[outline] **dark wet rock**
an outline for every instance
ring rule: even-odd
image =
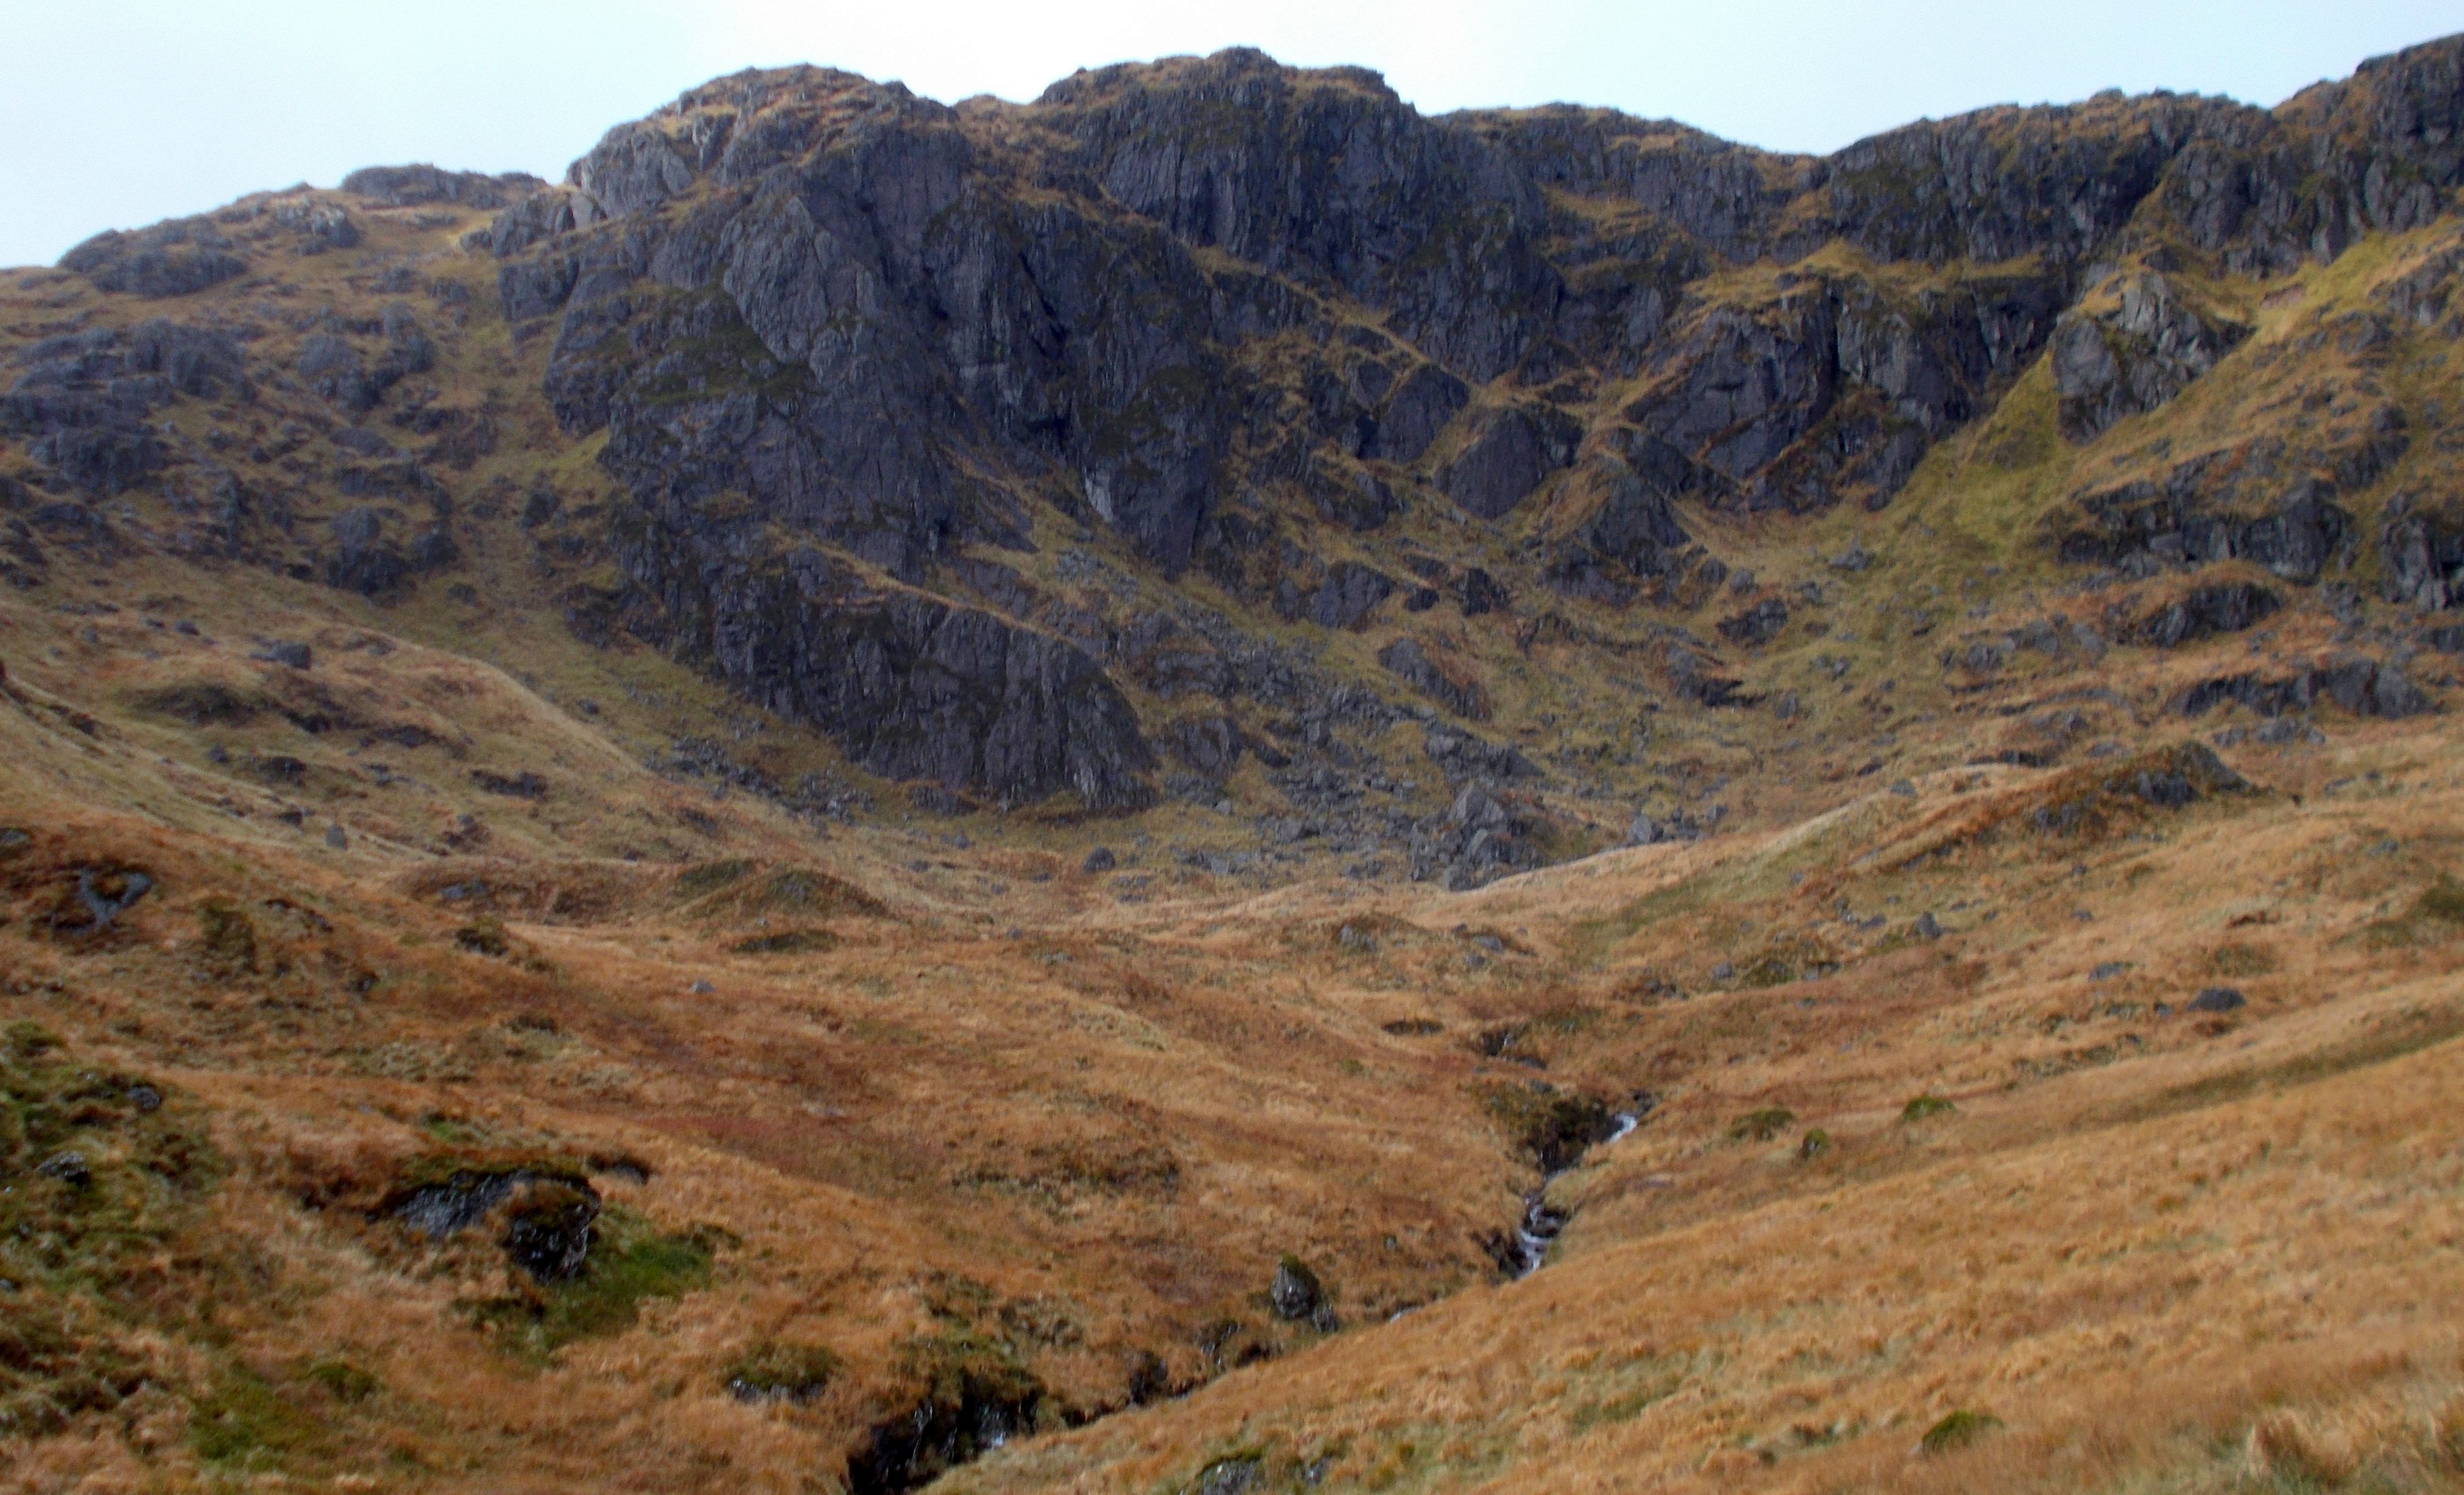
[[[1091,173],[1109,197],[1190,243],[1212,247],[1275,273],[1337,285],[1360,302],[1389,313],[1392,325],[1441,363],[1483,383],[1513,366],[1538,337],[1560,278],[1536,250],[1547,213],[1539,189],[1480,136],[1417,115],[1375,76],[1355,68],[1296,73],[1249,49],[1235,49],[1202,59],[1096,70],[1055,83],[1037,103],[1080,143]]]
[[[926,1341],[912,1347],[913,1371],[926,1382],[916,1400],[908,1409],[873,1426],[847,1461],[846,1484],[848,1495],[888,1495],[922,1486],[944,1472],[1039,1428],[1046,1418],[1049,1397],[1040,1382],[1005,1352],[977,1342]]]
[[[1674,497],[1688,493],[1691,468],[1656,441],[1627,445],[1628,458],[1604,453],[1578,469],[1567,487],[1573,505],[1590,504],[1589,512],[1555,547],[1550,569],[1551,583],[1562,591],[1617,603],[1626,600],[1616,581],[1598,575],[1605,568],[1636,581],[1671,577],[1681,571],[1697,553],[1676,512]]]
[[[141,1083],[130,1087],[127,1095],[132,1106],[141,1113],[149,1114],[159,1110],[163,1103],[163,1096],[158,1088],[150,1085]]]
[[[909,591],[873,591],[842,566],[814,552],[796,552],[773,570],[740,574],[715,554],[711,571],[687,571],[669,559],[637,553],[627,559],[640,576],[668,578],[665,616],[644,620],[652,632],[765,707],[833,734],[855,761],[883,778],[927,780],[1013,804],[1069,790],[1094,809],[1148,803],[1154,756],[1127,701],[1092,659],[1075,646],[981,611]],[[683,549],[715,541],[678,533],[666,539]]]
[[[1912,925],[1912,933],[1918,938],[1927,940],[1939,939],[1943,936],[1944,931],[1935,914],[1928,911],[1921,913]]]
[[[515,1264],[541,1284],[565,1281],[577,1273],[585,1261],[601,1203],[599,1194],[580,1176],[521,1167],[507,1169],[456,1169],[440,1180],[401,1191],[387,1199],[380,1211],[430,1242],[442,1241],[477,1225],[502,1210],[505,1227],[499,1242]]]
[[[1403,464],[1417,462],[1443,429],[1469,401],[1470,390],[1459,378],[1433,364],[1420,364],[1400,381],[1378,414],[1372,438],[1364,446],[1363,455]]]
[[[2249,326],[2203,309],[2178,283],[2161,274],[2146,271],[2124,275],[2093,293],[2087,304],[2063,314],[2053,334],[2049,364],[2059,402],[2058,422],[2064,435],[2075,441],[2092,440],[2121,418],[2157,408],[2207,371],[2249,336]]]
[[[501,1244],[509,1259],[535,1281],[545,1284],[568,1280],[579,1272],[586,1259],[601,1203],[597,1191],[579,1179],[540,1179],[516,1195],[509,1205]]]
[[[2246,1005],[2246,997],[2238,989],[2222,986],[2203,988],[2184,1006],[2187,1011],[2205,1013],[2222,1013],[2236,1010]]]
[[[1296,1256],[1287,1255],[1280,1260],[1268,1289],[1269,1302],[1275,1313],[1286,1320],[1298,1322],[1309,1321],[1318,1314],[1326,1303],[1323,1287],[1315,1273]]]
[[[1112,870],[1117,864],[1115,854],[1109,846],[1099,846],[1089,850],[1082,862],[1082,871],[1090,874],[1096,874]]]
[[[1105,806],[1144,797],[1148,749],[1106,666],[1202,694],[1298,693],[1301,670],[1248,671],[1242,649],[1113,649],[1119,619],[999,583],[990,556],[1064,523],[1108,529],[1171,583],[1196,566],[1246,605],[1275,599],[1330,627],[1358,627],[1382,605],[1376,554],[1321,570],[1325,527],[1375,532],[1431,485],[1475,515],[1506,516],[1555,482],[1542,581],[1581,600],[1698,605],[1727,571],[1686,537],[1689,507],[1798,511],[1890,500],[1929,446],[1976,418],[2039,356],[2086,279],[2121,276],[2064,336],[2104,351],[2113,378],[2069,360],[2080,418],[2163,394],[2229,339],[2147,246],[2169,235],[2240,266],[2281,270],[2349,244],[2356,227],[2427,223],[2455,181],[2449,78],[2458,48],[2443,43],[2374,64],[2277,112],[2166,96],[1978,113],[1879,135],[1828,158],[1779,157],[1600,110],[1420,117],[1372,73],[1285,69],[1249,50],[1076,74],[1028,106],[954,109],[845,74],[795,68],[731,75],[605,137],[556,188],[516,184],[485,233],[516,339],[548,338],[546,390],[568,434],[605,433],[601,463],[623,492],[596,523],[623,580],[576,623],[604,642],[629,628],[842,741],[867,769],[1013,802],[1071,787]],[[2402,428],[2373,429],[2348,446],[2288,454],[2262,484],[2256,452],[2078,497],[2064,555],[2144,571],[2235,555],[2305,582],[2361,541],[2338,496],[2362,494],[2407,448]],[[417,363],[417,339],[325,327],[324,379],[344,409],[385,396],[383,371]],[[353,178],[361,202],[487,201],[483,181],[409,166]],[[101,489],[166,460],[127,429],[78,461]],[[1504,608],[1495,579],[1454,564],[1420,575],[1409,605],[1456,583],[1466,617]],[[1701,658],[1670,671],[1681,694],[1708,705],[1742,701],[1739,684]],[[2392,583],[2421,596],[2441,553],[2399,539]],[[2369,315],[2417,323],[2440,294],[2426,283]],[[197,222],[153,231],[173,257],[211,251]],[[897,583],[879,591],[834,569],[836,556]],[[394,538],[414,566],[443,554],[407,532]]]
[[[2141,479],[2075,495],[2072,502],[2080,521],[2058,540],[2059,554],[2069,562],[2106,565],[2136,575],[2238,559],[2247,560],[2288,581],[2310,583],[2357,539],[2352,514],[2333,500],[2344,480],[2307,475],[2285,480],[2282,474],[2290,456],[2246,447],[2209,453],[2176,464],[2163,479]],[[2401,434],[2347,451],[2344,471],[2355,486],[2366,486],[2405,450]]]
[[[59,1182],[70,1189],[81,1191],[90,1188],[93,1183],[92,1168],[83,1154],[75,1151],[63,1151],[46,1157],[34,1170],[37,1175]]]
[[[1304,486],[1316,509],[1326,519],[1358,533],[1376,530],[1401,510],[1392,487],[1376,473],[1358,466],[1329,461],[1322,456],[1313,459]]]
[[[306,643],[295,641],[271,640],[265,642],[250,657],[254,660],[280,665],[291,670],[305,671],[311,669],[314,655],[312,647]]]
[[[2159,648],[2169,648],[2213,635],[2246,630],[2280,609],[2283,600],[2274,590],[2254,583],[2221,583],[2197,587],[2126,625],[2121,632],[2122,641]]]
[[[1909,303],[1859,275],[1792,271],[1779,275],[1774,299],[1757,308],[1707,302],[1680,318],[1653,346],[1648,391],[1621,413],[1652,444],[1661,485],[1700,494],[1708,502],[1810,513],[1853,495],[1877,508],[1903,485],[1928,445],[1986,408],[1990,385],[2021,369],[2049,334],[2061,300],[2056,281],[2023,273],[1981,272],[1963,279],[1946,296]]]

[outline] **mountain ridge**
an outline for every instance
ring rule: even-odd
[[[2453,765],[2464,622],[2462,37],[2398,53],[2278,106],[2126,95],[1918,122],[1817,160],[1580,108],[1419,116],[1364,70],[1288,70],[1251,51],[1079,73],[1030,102],[938,102],[821,68],[741,72],[612,131],[560,182],[394,165],[85,243],[53,268],[0,273],[0,1490],[213,1488],[248,1479],[399,1489],[1303,1489],[2457,1488],[2464,1395],[2452,1326],[2464,812]]]

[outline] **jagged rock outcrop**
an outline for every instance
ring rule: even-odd
[[[2053,337],[2050,368],[2059,402],[2059,423],[2064,435],[2075,441],[2092,440],[2121,418],[2155,409],[2211,368],[2250,334],[2248,325],[2203,311],[2168,277],[2151,271],[2124,276],[2059,318]]]
[[[884,777],[975,790],[1010,804],[1072,791],[1089,807],[1115,808],[1148,803],[1153,756],[1130,705],[1090,656],[1065,641],[910,588],[870,585],[847,565],[811,549],[791,550],[748,566],[741,552],[730,556],[724,539],[646,526],[629,536],[619,558],[650,596],[638,627],[706,666],[751,700],[833,735],[854,761]]]
[[[1298,705],[1328,681],[1265,638],[1269,617],[1332,630],[1383,628],[1453,602],[1465,621],[1514,610],[1516,643],[1597,637],[1584,607],[1664,608],[1639,656],[1681,698],[1714,707],[1755,698],[1700,642],[1766,644],[1797,602],[1736,584],[1705,510],[1785,516],[1891,502],[1933,448],[1992,409],[2048,350],[2061,430],[2085,443],[2233,359],[2266,293],[2215,282],[2336,255],[2360,232],[2429,224],[2464,185],[2464,37],[2385,57],[2276,109],[2161,94],[1923,121],[1821,158],[1769,154],[1670,123],[1569,107],[1422,117],[1368,71],[1287,69],[1250,50],[1078,73],[1023,106],[979,99],[952,108],[844,73],[803,68],[737,73],[610,132],[557,184],[408,165],[355,172],[337,193],[297,188],[78,246],[61,267],[114,294],[199,297],[188,351],[45,343],[0,399],[0,427],[25,442],[30,486],[88,495],[11,514],[10,576],[37,575],[45,543],[104,547],[121,532],[91,498],[150,485],[180,494],[182,552],[253,559],[383,598],[459,554],[449,473],[472,472],[495,419],[445,402],[476,305],[460,279],[430,308],[266,312],[243,276],[341,251],[353,286],[413,298],[429,273],[366,253],[373,238],[462,216],[464,253],[487,256],[513,348],[546,351],[545,391],[568,438],[594,438],[617,496],[529,522],[524,540],[547,571],[614,561],[572,616],[596,643],[627,627],[828,732],[875,770],[1003,802],[1068,789],[1102,806],[1143,799],[1155,758],[1125,690]],[[2375,546],[2387,594],[2443,607],[2456,585],[2455,530],[2426,509],[2379,516],[2366,491],[2418,449],[2387,349],[2415,329],[2458,325],[2450,238],[2424,234],[2371,305],[2297,330],[2357,370],[2316,418],[2093,453],[2042,538],[2064,561],[2143,576],[2238,558],[2302,583]],[[256,385],[320,402],[295,435],[255,420],[185,437],[157,419],[185,378],[237,403]],[[1435,626],[1375,642],[1386,673],[1463,716],[1488,708]],[[2175,642],[2240,616],[2213,598],[2144,636]],[[1299,770],[1360,767],[1363,751],[1330,737]],[[247,442],[254,488],[209,455]],[[341,503],[296,502],[328,476]]]
[[[547,185],[529,173],[512,172],[497,174],[447,170],[423,163],[398,166],[376,166],[358,169],[343,177],[339,189],[388,208],[408,208],[438,204],[494,209],[529,196]]]
[[[1645,387],[1619,414],[1639,432],[1625,444],[1667,488],[1750,509],[1821,510],[1850,495],[1880,508],[1903,485],[1929,444],[1977,415],[2042,345],[2061,306],[2057,283],[2041,275],[1982,272],[1961,277],[1944,294],[1907,301],[1862,275],[1792,270],[1776,273],[1759,300],[1700,301],[1676,319],[1645,366]]]
[[[124,333],[102,329],[38,341],[20,359],[22,370],[0,400],[0,433],[26,439],[29,455],[89,493],[119,493],[136,484],[166,460],[166,451],[149,418],[179,396],[246,400],[253,394],[239,348],[228,335],[152,319]]]
[[[71,249],[60,260],[60,268],[83,275],[98,290],[144,297],[165,297],[195,294],[246,273],[249,265],[231,239],[208,221],[176,220],[135,231],[106,231]]]
[[[1485,411],[1474,422],[1462,450],[1437,473],[1438,486],[1464,510],[1485,519],[1500,519],[1525,499],[1549,474],[1570,464],[1582,429],[1573,418],[1550,407],[1514,405]]]
[[[2290,581],[2312,583],[2355,536],[2351,513],[2334,501],[2335,485],[2311,475],[2281,482],[2268,453],[2246,451],[2212,454],[2178,465],[2162,483],[2142,478],[2076,500],[2087,523],[2059,539],[2059,553],[2066,561],[2109,564],[2142,576],[2168,566],[2189,566],[2235,559],[2249,560]],[[2277,488],[2272,500],[2247,493],[2250,488]]]
[[[2123,642],[2168,649],[2202,638],[2248,629],[2282,608],[2282,597],[2268,587],[2250,582],[2222,582],[2195,587],[2137,617],[2120,631]]]
[[[2326,701],[2355,715],[2398,718],[2434,711],[2433,703],[2408,679],[2398,663],[2360,654],[2347,654],[2283,673],[2253,671],[2216,676],[2189,687],[2175,697],[2171,707],[2184,715],[2198,715],[2228,703],[2237,703],[2265,717],[2310,711],[2318,702]]]
[[[2464,523],[2453,514],[2424,510],[2416,495],[2400,494],[2387,505],[2378,544],[2383,569],[2382,591],[2388,601],[2409,604],[2426,611],[2444,610],[2464,600]]]

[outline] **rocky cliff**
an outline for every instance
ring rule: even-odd
[[[1759,649],[1791,617],[1789,596],[1750,575],[1748,525],[1887,508],[1932,453],[2047,368],[2063,440],[2092,445],[2181,399],[2245,345],[2270,283],[2446,220],[2464,174],[2464,41],[2386,56],[2275,108],[2163,94],[1925,121],[1822,158],[1771,155],[1668,123],[1567,107],[1422,117],[1369,71],[1295,71],[1248,50],[1075,74],[1029,103],[940,104],[847,74],[802,67],[722,77],[608,135],[558,184],[401,166],[79,246],[61,269],[155,311],[141,327],[42,339],[20,352],[0,419],[42,504],[20,548],[108,527],[98,502],[147,484],[187,495],[193,544],[390,598],[453,569],[466,545],[448,472],[496,441],[502,417],[436,386],[436,340],[489,318],[555,416],[557,450],[588,451],[615,495],[578,519],[545,463],[532,485],[541,567],[563,576],[579,630],[651,641],[772,711],[827,732],[863,770],[1010,805],[1067,793],[1091,809],[1150,803],[1179,698],[1205,697],[1235,741],[1264,741],[1348,670],[1381,694],[1350,714],[1353,757],[1400,712],[1478,723],[1499,707],[1466,637],[1621,637],[1679,701],[1729,704],[1718,647]],[[2443,413],[2384,401],[2357,421],[2158,461],[2079,485],[2044,517],[2045,556],[2135,575],[2246,560],[2308,584],[2337,557],[2385,574],[2387,594],[2444,604],[2458,526],[2447,500],[2424,493],[2374,524],[2353,505]],[[329,312],[271,340],[231,308],[291,262],[352,253],[370,212],[462,225],[459,253],[493,265],[493,305],[397,266],[381,314]],[[314,398],[276,443],[335,427],[337,505],[250,489],[222,451],[164,435],[172,400],[248,405],[270,381]],[[2416,268],[2381,320],[2445,327],[2453,253]],[[1312,662],[1335,636],[1366,631],[1377,669]],[[1353,766],[1303,739],[1304,759]]]

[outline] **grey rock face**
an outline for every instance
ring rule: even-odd
[[[1439,434],[1470,399],[1470,390],[1462,381],[1439,366],[1423,363],[1402,379],[1381,407],[1363,454],[1403,464],[1417,462]]]
[[[1582,561],[1612,562],[1637,578],[1666,576],[1679,568],[1692,542],[1676,513],[1673,497],[1687,493],[1697,471],[1661,443],[1643,438],[1628,446],[1637,461],[1603,455],[1581,474],[1598,494],[1597,507],[1572,534],[1572,550],[1560,549],[1559,570]]]
[[[2425,611],[2442,611],[2464,600],[2464,526],[2453,515],[2417,512],[2405,495],[2390,502],[2381,529],[2379,551],[2383,567],[2382,593],[2389,602],[2408,603]]]
[[[143,480],[168,458],[148,419],[180,396],[247,398],[251,390],[239,347],[224,333],[198,330],[155,318],[123,334],[105,329],[43,340],[21,354],[21,372],[0,398],[0,434],[26,437],[30,455],[91,493],[118,494]]]
[[[693,540],[648,528],[619,555],[658,610],[644,626],[763,706],[828,732],[866,768],[885,777],[976,790],[1011,804],[1071,790],[1092,808],[1135,805],[1150,802],[1153,756],[1128,703],[1092,659],[1075,646],[981,611],[905,590],[876,591],[843,565],[810,550],[789,551],[756,571],[694,560]]]
[[[1251,50],[1237,49],[1201,59],[1098,70],[1057,82],[1038,101],[1039,109],[1080,143],[1086,167],[1111,200],[1159,224],[1179,241],[1221,250],[1268,270],[1338,286],[1356,300],[1389,314],[1413,342],[1475,381],[1486,381],[1519,362],[1562,294],[1560,277],[1535,248],[1547,216],[1541,194],[1506,155],[1471,132],[1420,117],[1372,74],[1357,68],[1298,74]]]
[[[1950,297],[1905,304],[1860,277],[1787,271],[1778,277],[1776,298],[1761,309],[1711,304],[1677,318],[1648,358],[1649,389],[1621,413],[1639,432],[1624,439],[1661,486],[1754,509],[1822,510],[1851,493],[1877,508],[1900,489],[1929,444],[1985,409],[1991,382],[2015,374],[2043,344],[2061,304],[2058,286],[2047,276],[1980,272]]]
[[[1349,561],[1340,561],[1328,568],[1325,578],[1300,609],[1301,614],[1319,627],[1330,630],[1358,627],[1396,590],[1392,579],[1371,567]]]
[[[2142,480],[2077,495],[2072,502],[2085,521],[2059,539],[2059,552],[2066,561],[2110,565],[2137,575],[2235,559],[2248,560],[2289,581],[2309,583],[2357,538],[2351,514],[2334,501],[2340,483],[2306,474],[2285,480],[2282,468],[2290,459],[2277,446],[2265,445],[2202,454],[2178,464],[2162,481]],[[2313,457],[2365,487],[2401,455],[2406,444],[2399,430],[2356,450]]]
[[[488,231],[487,246],[499,257],[510,256],[600,221],[603,215],[594,201],[569,188],[548,188],[518,198],[496,214]]]
[[[1500,518],[1523,501],[1550,473],[1570,464],[1581,431],[1574,420],[1551,408],[1510,406],[1482,413],[1465,446],[1438,474],[1437,483],[1458,505],[1485,519]]]
[[[2200,249],[2217,253],[2233,274],[2270,274],[2333,258],[2368,231],[2402,231],[2427,224],[2442,210],[2440,193],[2464,180],[2464,161],[2458,161],[2459,77],[2464,77],[2464,44],[2452,36],[2364,62],[2348,80],[2308,88],[2273,112],[2248,108],[2217,111],[2188,141],[2160,189],[2160,205]]]
[[[275,203],[270,210],[275,223],[293,231],[297,253],[306,256],[357,247],[362,237],[358,225],[341,207],[311,198],[293,198]]]
[[[2057,324],[2052,341],[2051,369],[2060,402],[2059,422],[2063,433],[2075,441],[2091,440],[2123,417],[2157,408],[2208,370],[2249,335],[2249,326],[2199,311],[2169,278],[2149,271],[2124,278],[2115,300],[2095,310],[2066,311]]]

